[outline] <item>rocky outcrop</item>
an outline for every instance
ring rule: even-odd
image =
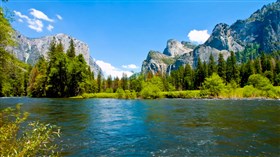
[[[87,44],[81,41],[64,34],[59,34],[52,36],[47,36],[40,38],[28,38],[18,32],[16,32],[14,36],[14,38],[16,42],[16,46],[10,47],[7,48],[7,50],[15,55],[19,60],[23,61],[32,65],[34,65],[41,55],[42,56],[48,59],[48,52],[49,46],[52,40],[54,40],[58,43],[59,42],[61,42],[64,47],[65,51],[66,52],[70,44],[70,40],[73,39],[75,47],[76,55],[83,54],[85,60],[91,68],[92,71],[97,75],[98,71],[101,70],[100,68],[90,56],[89,48]]]
[[[156,51],[150,51],[148,55],[146,60],[144,60],[142,66],[142,70],[140,70],[144,73],[152,72],[153,74],[160,73],[162,73],[161,74],[166,72],[169,65],[174,63],[175,61],[175,59],[173,57],[169,56],[166,55]]]
[[[173,70],[177,69],[183,65],[189,64],[194,68],[197,64],[198,57],[203,61],[208,62],[210,54],[213,54],[214,58],[218,61],[218,56],[221,52],[226,60],[230,55],[230,51],[236,52],[240,52],[244,50],[246,46],[251,45],[259,45],[259,51],[263,51],[267,53],[280,50],[280,1],[277,0],[277,2],[266,5],[261,8],[251,15],[248,19],[244,20],[238,20],[230,26],[223,23],[217,24],[213,30],[211,35],[207,41],[203,44],[196,47],[185,46],[189,44],[185,42],[179,42],[175,40],[170,40],[167,42],[167,46],[163,53],[167,56],[173,57],[174,63],[169,64],[165,64],[165,67],[168,67],[165,72],[168,73]],[[142,69],[142,73],[146,73],[150,69],[153,73],[157,72],[158,68],[152,68],[151,65],[148,69],[144,66],[149,65],[147,58],[143,63]],[[153,67],[159,67],[154,63],[158,62],[153,58]]]
[[[186,46],[184,46],[188,44],[183,45],[185,44],[182,44],[182,42],[177,41],[173,39],[171,39],[167,41],[167,46],[163,52],[163,54],[164,54],[168,56],[175,57],[183,55],[183,54],[191,52],[193,49],[190,48]]]
[[[187,42],[180,42],[173,39],[171,39],[167,41],[167,45],[163,53],[156,51],[150,51],[146,59],[146,60],[143,61],[142,68],[142,73],[146,73],[151,72],[154,74],[159,73],[163,73],[170,72],[173,68],[175,66],[171,66],[182,56],[189,56],[190,54],[193,50],[192,48],[194,47],[191,43]]]

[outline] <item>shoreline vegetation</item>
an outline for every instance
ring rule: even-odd
[[[208,96],[202,95],[202,91],[200,90],[194,90],[178,91],[160,92],[156,98],[144,98],[140,95],[136,93],[136,96],[131,97],[125,93],[124,94],[114,93],[85,93],[81,95],[73,97],[69,97],[69,98],[78,99],[101,98],[124,99],[160,99],[164,98],[173,99],[179,98],[184,99],[219,99],[223,100],[232,99],[268,99],[266,100],[273,99],[280,99],[280,86],[275,87],[277,92],[278,90],[278,95],[275,95],[277,94],[266,91],[262,91],[254,88],[250,86],[249,86],[245,88],[238,88],[232,91],[228,92],[229,91],[224,91],[218,96]]]

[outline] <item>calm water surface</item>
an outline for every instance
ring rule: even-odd
[[[0,98],[0,108],[15,106],[16,103],[23,103],[23,110],[31,113],[29,120],[31,121],[38,120],[60,126],[62,129],[61,145],[64,156],[170,156],[279,156],[280,152],[280,100],[195,100],[173,99],[149,100],[127,100],[105,99],[89,99],[85,100],[65,99],[42,99],[20,98]]]

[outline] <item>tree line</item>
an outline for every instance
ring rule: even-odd
[[[251,75],[258,74],[265,77],[270,81],[272,85],[276,86],[280,86],[280,51],[270,54],[261,53],[259,56],[254,59],[249,59],[245,62],[241,63],[237,61],[236,55],[232,52],[230,56],[225,60],[222,54],[219,54],[218,61],[216,62],[212,54],[210,55],[208,63],[205,61],[202,62],[200,58],[198,58],[196,68],[192,68],[189,64],[180,67],[176,70],[173,70],[169,75],[163,74],[160,72],[154,74],[150,72],[146,74],[134,75],[128,79],[125,74],[121,79],[117,78],[113,80],[111,76],[106,79],[102,79],[101,89],[102,90],[98,92],[115,92],[119,88],[125,90],[136,91],[140,96],[147,95],[153,95],[153,94],[165,91],[171,91],[194,90],[201,89],[203,88],[203,84],[206,80],[208,78],[214,74],[221,78],[222,82],[226,84],[237,87],[243,87],[249,84],[248,80]]]

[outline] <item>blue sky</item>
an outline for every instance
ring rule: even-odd
[[[275,1],[272,0],[193,0],[131,0],[119,0],[115,1],[111,0],[83,0],[79,1],[71,0],[30,0],[26,1],[22,0],[12,0],[5,4],[11,11],[16,11],[15,20],[12,24],[14,28],[23,34],[28,37],[38,37],[60,33],[65,33],[89,44],[91,56],[97,60],[107,74],[118,75],[125,71],[128,73],[132,70],[138,72],[141,70],[141,65],[150,50],[164,51],[167,39],[175,39],[181,41],[190,41],[188,35],[191,31],[191,42],[201,42],[207,39],[207,31],[210,35],[215,25],[221,22],[231,24],[240,19],[244,19],[264,5]]]

